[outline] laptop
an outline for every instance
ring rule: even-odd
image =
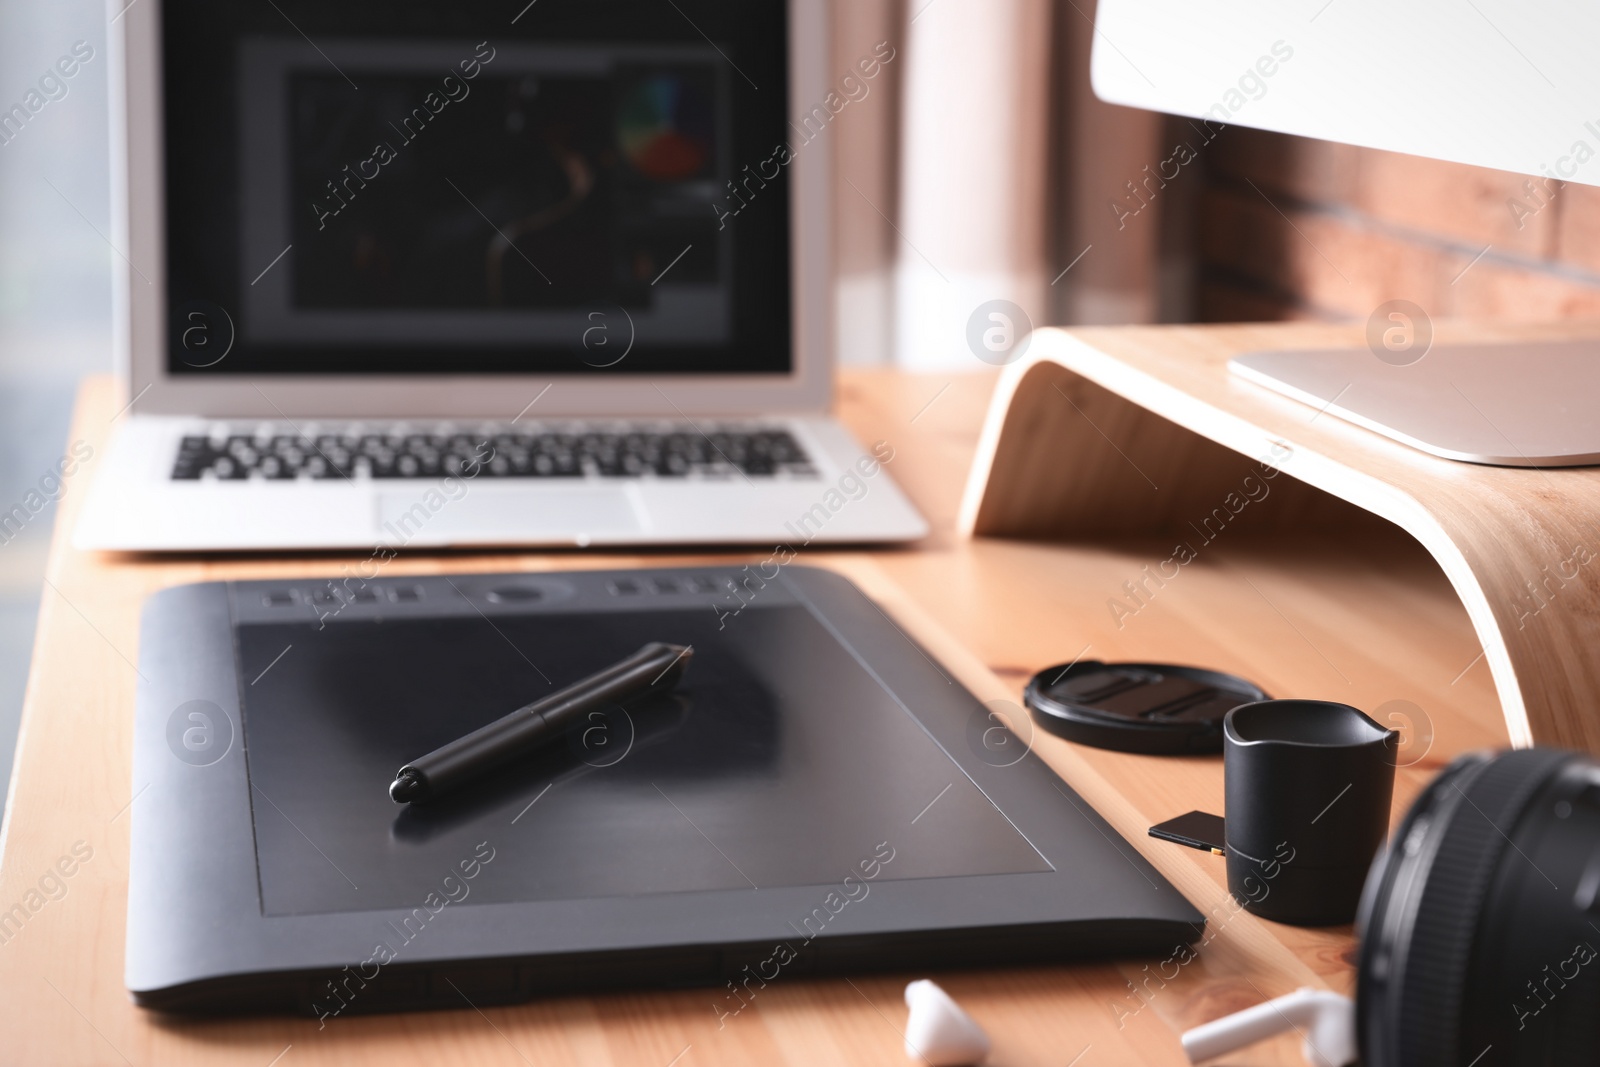
[[[163,551],[521,545],[782,544],[912,541],[928,527],[892,480],[896,441],[857,442],[829,413],[832,390],[831,72],[826,1],[599,0],[216,3],[212,0],[144,0],[115,12],[112,83],[117,362],[127,389],[74,537],[81,549]]]

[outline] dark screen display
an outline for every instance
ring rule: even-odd
[[[175,373],[786,373],[791,369],[788,171],[732,202],[730,184],[788,140],[785,5],[693,0],[677,5],[617,0],[540,0],[539,4],[306,3],[223,5],[176,0],[163,6],[170,369]]]
[[[477,617],[241,626],[236,634],[244,701],[244,726],[263,911],[271,915],[415,907],[485,841],[495,857],[472,883],[471,904],[840,883],[864,862],[892,854],[877,877],[899,879],[1047,871],[1050,865],[898,702],[802,607],[751,608],[726,626],[709,610]],[[431,749],[620,659],[654,639],[693,645],[694,661],[674,693],[621,707],[574,725],[564,740],[452,798],[404,809],[385,791],[397,768]]]

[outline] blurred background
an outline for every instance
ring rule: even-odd
[[[964,341],[965,320],[984,301],[1006,298],[1022,306],[1035,325],[1294,319],[1362,322],[1384,301],[1409,298],[1435,317],[1542,320],[1600,315],[1600,190],[1242,129],[1213,127],[1097,103],[1088,87],[1093,0],[834,0],[835,98],[796,104],[830,109],[826,136],[835,138],[838,352],[846,365],[893,365],[926,370],[982,370]],[[0,148],[0,513],[22,500],[64,451],[75,383],[85,374],[110,371],[110,242],[106,80],[108,20],[122,9],[93,0],[0,1],[0,109],[20,100],[45,69],[81,39],[95,49],[62,98],[50,102]],[[15,534],[0,527],[0,782],[7,784],[40,596],[51,594],[44,571],[53,507]],[[884,61],[870,81],[855,74],[862,59]]]
[[[94,55],[67,84],[67,95],[46,104],[13,139],[0,145],[0,503],[5,512],[24,499],[65,452],[74,390],[82,375],[110,371],[110,266],[115,253],[109,246],[109,188],[107,106],[106,9],[100,0],[50,0],[49,4],[5,0],[0,13],[0,108],[19,102],[47,68],[81,39],[94,48]],[[54,514],[54,504],[16,532],[0,527],[0,774],[8,785]],[[68,481],[65,492],[82,492],[86,486]],[[49,714],[72,714],[72,709],[42,709]]]

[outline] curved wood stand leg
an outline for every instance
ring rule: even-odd
[[[1008,368],[995,393],[963,502],[962,534],[1041,539],[1171,533],[1193,528],[1255,484],[1268,483],[1278,504],[1261,518],[1284,531],[1348,523],[1352,504],[1401,528],[1433,555],[1462,602],[1483,645],[1513,742],[1600,750],[1600,468],[1545,470],[1475,466],[1438,459],[1230,377],[1225,360],[1251,349],[1362,344],[1359,335],[1344,327],[1259,326],[1046,330],[1035,333],[1026,360]]]

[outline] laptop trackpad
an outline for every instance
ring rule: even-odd
[[[640,517],[623,488],[531,487],[523,492],[474,489],[453,500],[431,485],[411,491],[390,491],[378,493],[378,535],[392,545],[399,543],[443,544],[535,540],[584,543],[593,538],[642,532]]]

